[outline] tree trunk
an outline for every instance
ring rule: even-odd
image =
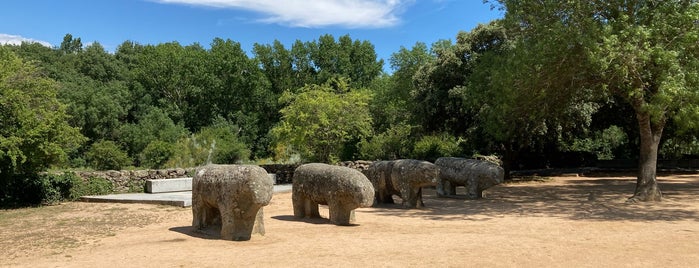
[[[504,173],[504,181],[508,181],[512,180],[511,174],[513,163],[517,156],[517,152],[513,149],[512,143],[511,142],[503,146],[504,148],[504,155],[502,160],[503,164],[502,169],[503,167]]]
[[[654,124],[648,111],[639,111],[637,108],[636,115],[639,124],[640,140],[640,144],[639,167],[635,191],[633,196],[628,199],[628,202],[647,201],[661,201],[662,194],[658,186],[656,177],[658,149],[662,135],[665,120],[660,120],[661,122]]]

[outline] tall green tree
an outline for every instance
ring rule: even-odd
[[[209,105],[205,106],[213,109],[207,117],[209,121],[221,117],[241,128],[240,139],[247,144],[251,146],[254,156],[261,157],[268,155],[268,147],[270,140],[268,132],[278,120],[278,99],[279,93],[273,92],[268,81],[255,60],[248,57],[240,44],[229,39],[225,40],[218,38],[212,42],[210,51],[208,56],[207,67],[211,72],[212,85],[205,89],[202,103]]]
[[[46,77],[41,71],[31,64],[24,61],[4,47],[0,47],[0,200],[3,204],[9,196],[20,194],[25,187],[24,182],[31,178],[36,178],[37,172],[43,171],[50,166],[63,163],[67,160],[67,154],[78,147],[85,140],[77,129],[70,126],[66,123],[68,118],[64,105],[57,100],[57,82]]]
[[[458,44],[454,44],[449,40],[441,40],[433,44],[431,49],[434,59],[421,66],[413,76],[415,87],[411,92],[412,100],[414,107],[413,114],[417,123],[422,127],[424,133],[434,133],[447,131],[455,136],[465,133],[473,121],[473,114],[463,108],[460,96],[452,94],[452,89],[465,85],[467,79],[473,68],[467,53],[464,53],[464,47]]]
[[[649,1],[639,0],[553,1],[499,0],[506,11],[505,19],[512,29],[518,30],[523,36],[521,45],[559,55],[586,55],[574,58],[582,61],[567,61],[567,57],[561,57],[557,64],[541,67],[539,73],[549,73],[551,77],[571,77],[568,73],[560,74],[557,67],[576,64],[586,70],[597,70],[587,75],[586,82],[573,86],[554,85],[548,88],[549,92],[557,91],[568,95],[583,94],[580,90],[594,87],[599,95],[617,95],[630,104],[637,122],[640,136],[639,167],[636,188],[629,201],[660,201],[662,196],[656,177],[658,149],[667,122],[672,119],[684,128],[695,128],[696,119],[699,115],[699,10],[699,2],[692,0]],[[562,51],[560,44],[566,44]]]
[[[412,95],[418,90],[413,78],[420,68],[435,59],[430,53],[426,44],[418,42],[410,49],[401,46],[398,52],[393,53],[389,60],[391,67],[394,71],[392,75],[376,79],[372,87],[375,91],[375,96],[372,102],[372,109],[375,119],[375,126],[377,130],[382,131],[388,128],[392,125],[403,123],[414,124],[415,119],[420,117],[413,115],[418,112],[415,106],[415,102]]]
[[[297,94],[288,93],[282,96],[282,101],[290,104],[281,110],[282,119],[277,126],[271,129],[278,147],[290,146],[302,156],[305,160],[326,163],[338,161],[348,143],[358,141],[368,135],[371,131],[372,120],[368,107],[368,102],[371,96],[367,90],[350,89],[348,82],[344,79],[333,79],[328,83],[321,85],[307,85]]]
[[[134,69],[135,78],[152,99],[154,105],[162,109],[176,122],[182,122],[188,127],[195,127],[198,121],[186,117],[199,114],[193,111],[192,105],[197,103],[197,97],[201,96],[206,85],[199,84],[199,80],[207,80],[205,65],[208,52],[199,44],[183,46],[176,42],[171,42],[155,45],[148,45],[138,54],[137,65]]]

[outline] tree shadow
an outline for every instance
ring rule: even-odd
[[[615,221],[675,221],[688,220],[699,221],[699,207],[686,205],[699,202],[699,175],[678,175],[658,179],[660,188],[664,195],[664,201],[653,203],[625,203],[626,199],[633,193],[636,179],[632,177],[600,177],[590,178],[582,177],[560,178],[545,182],[529,182],[499,185],[487,190],[483,199],[473,200],[458,198],[438,198],[434,189],[427,188],[423,189],[423,199],[426,206],[420,209],[403,210],[381,207],[365,210],[369,213],[407,217],[421,217],[436,220],[459,220],[484,221],[504,217],[530,216],[554,217],[578,220]]]

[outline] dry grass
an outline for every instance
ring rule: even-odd
[[[98,243],[101,238],[113,236],[119,231],[128,227],[141,227],[164,220],[163,215],[167,215],[173,208],[164,206],[136,207],[124,204],[115,204],[107,208],[95,204],[71,202],[58,205],[0,211],[0,239],[0,251],[6,257],[11,259],[28,256],[34,252],[47,250],[52,254],[61,254],[68,249]]]

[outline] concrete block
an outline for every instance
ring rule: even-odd
[[[188,178],[161,179],[146,180],[146,193],[163,193],[167,192],[192,191],[192,177]]]

